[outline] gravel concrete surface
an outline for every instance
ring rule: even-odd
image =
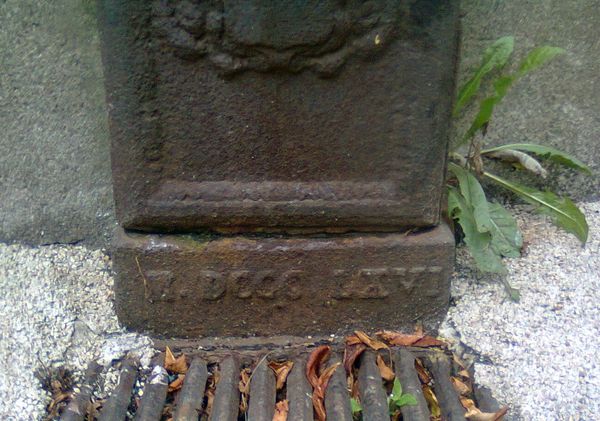
[[[46,246],[38,248],[0,244],[0,420],[41,420],[50,397],[42,390],[34,372],[41,367],[51,368],[66,364],[80,376],[90,360],[98,359],[109,367],[112,359],[121,358],[129,349],[147,364],[153,351],[151,340],[142,336],[125,333],[119,326],[112,307],[113,294],[110,261],[106,254],[98,250],[89,250],[81,246]],[[114,370],[109,370],[104,377],[107,389],[113,386],[116,381]]]
[[[524,208],[517,208],[516,212],[529,248],[525,258],[508,260],[508,281],[521,291],[521,303],[510,302],[499,281],[475,273],[464,250],[459,250],[457,268],[453,281],[453,306],[440,331],[474,362],[477,382],[490,388],[500,403],[512,406],[508,419],[525,420],[596,420],[600,411],[600,363],[597,358],[600,323],[597,303],[600,299],[600,203],[583,204],[590,226],[590,240],[584,249],[574,238],[555,229],[546,218],[527,213]],[[125,333],[119,326],[112,308],[112,280],[109,260],[105,253],[80,246],[47,246],[36,248],[0,244],[0,420],[40,420],[49,399],[33,373],[42,366],[57,366],[67,363],[78,375],[93,358],[105,364],[131,350],[147,363],[153,351],[150,340],[144,336]],[[114,368],[103,375],[102,393],[107,393],[117,380]]]
[[[524,258],[507,260],[509,273],[507,280],[511,286],[520,290],[521,300],[517,304],[508,299],[500,281],[480,276],[472,270],[471,262],[464,250],[459,250],[452,292],[456,305],[452,307],[440,333],[447,338],[453,338],[458,348],[470,355],[475,364],[476,382],[490,388],[500,403],[510,405],[512,409],[507,419],[528,420],[600,420],[600,315],[598,304],[600,300],[600,202],[581,205],[590,226],[589,240],[585,247],[573,236],[558,230],[545,217],[528,213],[524,207],[514,209],[525,240],[529,245],[527,254]]]

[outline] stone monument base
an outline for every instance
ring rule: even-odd
[[[308,335],[343,333],[356,329],[399,328],[412,329],[418,320],[429,330],[435,330],[447,311],[449,300],[449,281],[454,259],[454,238],[448,226],[443,225],[416,233],[354,234],[301,237],[219,237],[215,239],[193,235],[153,235],[132,233],[121,230],[116,237],[113,257],[115,273],[116,309],[120,320],[127,328],[166,337]]]

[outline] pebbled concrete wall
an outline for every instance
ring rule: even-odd
[[[83,241],[98,246],[106,245],[115,224],[113,209],[107,125],[94,0],[0,0],[0,241],[16,241],[34,244]],[[549,177],[548,184],[561,191],[572,191],[578,200],[600,200],[600,75],[600,9],[596,0],[462,0],[463,19],[462,54],[459,79],[464,81],[479,62],[482,50],[500,36],[512,34],[516,37],[516,58],[521,57],[534,46],[550,44],[566,48],[567,54],[520,82],[500,107],[486,137],[490,144],[510,142],[537,142],[559,147],[577,156],[592,167],[595,176],[586,177],[563,171]],[[460,133],[469,122],[464,118],[456,123],[456,132]]]
[[[2,0],[0,4],[0,240],[37,244],[44,243],[85,241],[97,245],[105,244],[114,222],[107,122],[98,32],[96,27],[95,2],[91,0]]]

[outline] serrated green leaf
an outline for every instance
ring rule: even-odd
[[[496,97],[503,98],[506,94],[508,90],[512,85],[512,83],[517,79],[513,76],[502,76],[498,78],[493,82],[494,89],[496,93]]]
[[[538,212],[548,215],[556,225],[573,234],[583,243],[587,241],[589,228],[585,216],[569,198],[565,197],[561,197],[550,191],[541,191],[509,181],[490,173],[484,172],[484,175],[503,187],[515,193],[529,203],[535,205]]]
[[[480,130],[490,122],[495,107],[504,97],[516,78],[511,76],[504,76],[497,79],[494,83],[494,87],[496,94],[493,96],[488,97],[481,101],[479,110],[474,119],[470,127],[463,138],[461,143],[464,143],[471,138]]]
[[[400,382],[398,378],[395,378],[393,384],[392,392],[390,396],[392,400],[399,399],[402,395],[402,387]]]
[[[472,209],[468,204],[457,188],[450,187],[448,193],[449,206],[453,207],[452,217],[458,221],[464,233],[464,241],[474,259],[477,266],[482,272],[502,273],[506,273],[506,270],[499,255],[492,246],[492,234],[489,232],[482,232],[478,231]]]
[[[458,94],[453,113],[456,117],[460,112],[470,101],[477,93],[480,87],[481,81],[483,75],[480,73],[476,73],[470,80],[466,82],[460,90]]]
[[[484,191],[476,177],[469,171],[454,163],[449,163],[448,168],[457,178],[459,183],[459,187],[462,195],[466,201],[472,208],[476,224],[477,230],[481,232],[489,232],[492,228],[492,222],[490,218],[488,204]]]
[[[507,62],[514,49],[514,36],[505,36],[498,39],[484,51],[483,64],[481,65],[486,67],[489,71],[495,68],[503,67]]]
[[[466,134],[463,138],[462,143],[463,143],[470,139],[491,120],[494,108],[501,99],[501,97],[494,96],[486,98],[481,102],[479,110]]]
[[[508,144],[492,148],[485,149],[481,152],[483,155],[499,151],[510,149],[531,152],[541,157],[541,158],[550,160],[579,171],[591,175],[591,169],[582,162],[576,158],[566,153],[551,147],[536,144],[522,143],[517,144]]]
[[[482,80],[485,75],[494,69],[503,67],[506,63],[512,53],[514,45],[514,37],[510,36],[506,36],[497,40],[489,47],[485,50],[482,62],[480,66],[474,74],[459,91],[454,110],[456,116],[464,106],[468,104],[473,97],[477,94]]]
[[[548,46],[543,46],[537,48],[530,52],[527,56],[522,62],[519,68],[519,74],[524,75],[537,68],[544,64],[558,55],[562,54],[566,51],[563,49],[558,47]]]
[[[400,381],[396,378],[393,383],[392,393],[388,397],[388,404],[390,415],[392,415],[403,406],[408,405],[416,405],[418,404],[415,398],[412,394],[406,393],[408,394],[402,394],[402,387]]]
[[[353,415],[358,413],[362,411],[362,407],[358,400],[354,398],[351,398],[350,401],[351,406],[351,410]]]
[[[489,212],[492,223],[492,247],[496,253],[505,257],[519,257],[521,248],[523,243],[523,239],[516,222],[512,215],[498,203],[489,203]]]
[[[405,394],[400,397],[400,398],[395,401],[396,407],[400,408],[404,406],[411,406],[418,405],[418,403],[415,397],[411,394]]]

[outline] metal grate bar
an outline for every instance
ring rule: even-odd
[[[389,419],[389,411],[387,401],[387,395],[384,389],[380,371],[376,363],[376,354],[370,351],[365,351],[361,357],[358,375],[358,382],[360,398],[363,409],[363,418],[365,421],[370,420],[384,420]]]
[[[294,359],[294,365],[287,378],[287,398],[289,402],[289,411],[287,421],[304,421],[313,419],[312,388],[306,377],[306,356],[301,356]]]
[[[434,383],[433,387],[442,411],[442,417],[449,421],[463,421],[467,419],[464,417],[465,411],[460,402],[459,397],[454,388],[450,379],[452,371],[452,367],[449,358],[445,355],[440,355],[430,354],[425,358],[425,362],[432,374],[434,379]]]
[[[266,359],[263,359],[253,371],[250,386],[250,393],[248,415],[248,419],[254,421],[272,421],[276,402],[276,380],[274,372],[268,366]]]
[[[208,372],[206,364],[201,358],[194,358],[191,363],[186,375],[182,389],[179,395],[177,404],[175,410],[173,421],[197,421],[202,407],[205,389],[208,378]]]
[[[228,356],[219,364],[220,372],[220,378],[217,384],[210,420],[214,421],[229,420],[237,420],[239,409],[239,405],[240,395],[238,387],[240,376],[240,364],[239,359],[235,356]]]
[[[430,421],[430,412],[428,408],[427,403],[423,395],[421,383],[415,370],[415,356],[408,350],[401,348],[394,354],[395,362],[395,373],[400,382],[404,393],[409,393],[413,395],[418,403],[416,406],[409,405],[401,407],[403,421]]]
[[[158,421],[161,419],[167,394],[168,384],[168,372],[160,365],[156,365],[153,369],[144,388],[144,392],[134,420],[137,421]]]
[[[346,376],[343,365],[340,365],[335,371],[332,376],[327,387],[325,395],[325,404],[326,412],[330,418],[330,419],[338,421],[352,421],[353,419],[350,404],[350,398],[347,389],[346,380]],[[332,364],[340,362],[339,358],[336,354],[332,354],[330,360]]]
[[[83,383],[80,390],[70,402],[61,417],[61,421],[84,421],[93,390],[93,385],[95,382],[102,367],[93,361],[88,367],[85,374]]]
[[[120,372],[119,382],[112,395],[109,397],[104,405],[99,417],[99,421],[122,421],[126,418],[129,405],[131,401],[131,395],[138,374],[137,361],[126,359]]]

